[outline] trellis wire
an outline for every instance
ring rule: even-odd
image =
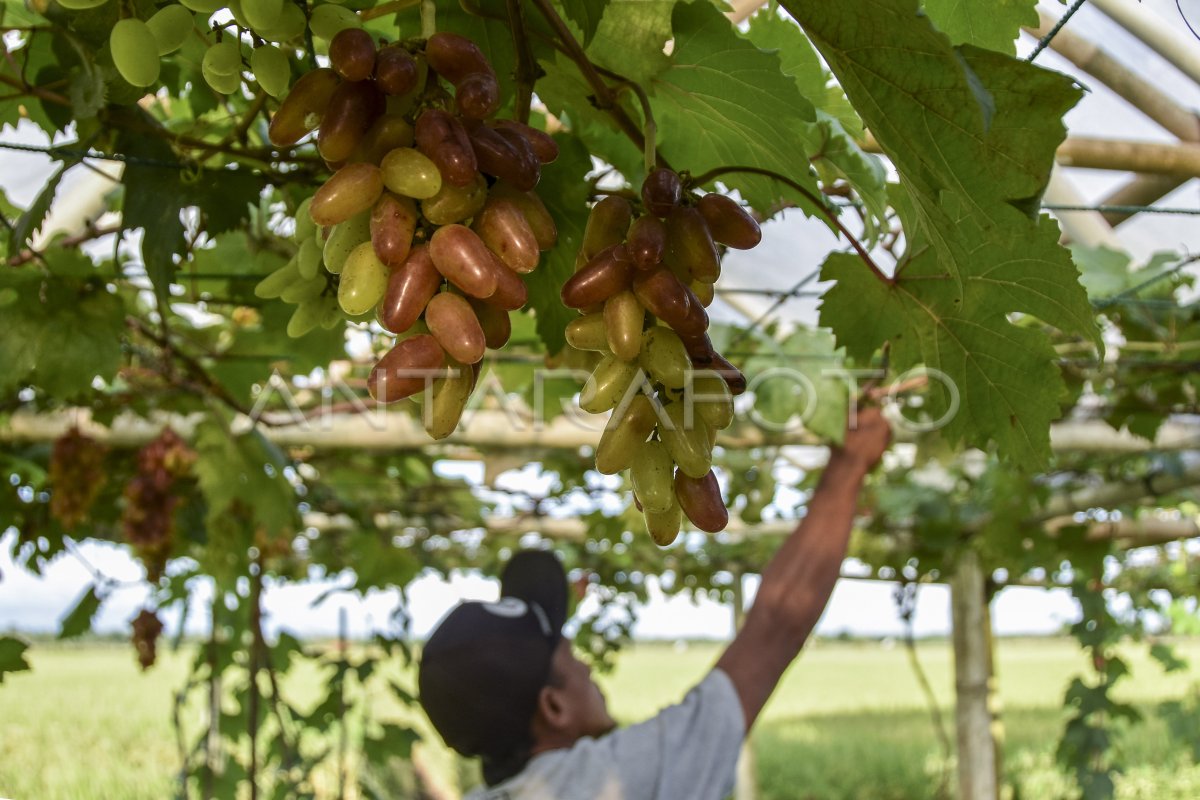
[[[158,168],[173,169],[180,171],[189,171],[193,168],[181,162],[172,162],[126,155],[121,153],[106,153],[89,149],[85,150],[78,150],[66,147],[31,145],[9,142],[0,142],[0,149],[44,154],[58,157],[63,156],[79,159],[95,159],[121,162],[137,166],[145,166]]]
[[[1086,1],[1087,0],[1076,0],[1046,35],[1039,40],[1033,51],[1025,60],[1031,62],[1048,46],[1054,38]]]

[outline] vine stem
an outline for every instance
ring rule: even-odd
[[[436,4],[435,0],[421,0],[421,8],[420,12],[421,20],[421,38],[428,39],[437,32],[436,21]]]
[[[647,174],[654,170],[658,162],[656,145],[657,137],[657,127],[649,98],[644,89],[634,81],[624,80],[620,91],[633,93],[638,99],[643,111],[643,138],[644,164]]]
[[[534,83],[537,76],[537,69],[533,60],[525,27],[524,8],[521,0],[506,0],[508,18],[516,55],[515,77],[516,81],[516,107],[517,121],[528,125],[531,109]]]
[[[723,175],[736,173],[761,175],[783,183],[799,193],[812,202],[849,242],[858,255],[879,280],[890,286],[895,284],[894,278],[887,276],[874,260],[860,241],[843,224],[834,210],[830,208],[822,199],[802,185],[788,177],[768,169],[749,166],[729,166],[715,168],[701,175],[691,178],[688,182],[690,186],[699,186],[710,182]]]

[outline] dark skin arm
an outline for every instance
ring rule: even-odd
[[[867,473],[877,464],[890,439],[890,428],[877,408],[866,408],[859,411],[857,425],[847,433],[843,447],[834,449],[802,522],[783,544],[763,572],[761,585],[741,630],[715,665],[730,676],[741,701],[748,731],[784,673],[800,651],[820,617],[837,580],[846,553],[859,493]]]

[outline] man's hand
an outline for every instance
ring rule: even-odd
[[[863,407],[858,410],[856,423],[848,427],[842,447],[833,449],[831,456],[831,464],[836,461],[852,465],[862,474],[869,472],[878,463],[891,441],[891,428],[878,407]]]

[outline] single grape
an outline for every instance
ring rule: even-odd
[[[404,263],[410,252],[418,219],[416,205],[411,199],[384,192],[373,208],[370,224],[371,238],[377,257],[389,267],[395,267]]]
[[[296,81],[270,122],[268,132],[271,143],[278,147],[289,147],[295,144],[305,135],[319,125],[334,91],[340,83],[340,78],[330,68],[317,68],[306,73]]]
[[[267,29],[277,24],[281,16],[285,0],[240,0],[242,14],[249,27],[256,30],[261,29]]]
[[[730,425],[734,417],[733,397],[728,385],[720,376],[701,371],[694,374],[690,392],[685,395],[684,402],[693,402],[695,412],[713,429],[717,430],[726,428]]]
[[[185,7],[193,11],[204,14],[211,14],[215,12],[226,5],[225,0],[180,0],[180,3]],[[77,3],[80,0],[72,0]]]
[[[267,41],[280,43],[290,41],[303,35],[307,27],[307,19],[303,11],[294,3],[285,0],[280,15],[272,25],[254,29],[257,34]]]
[[[672,403],[665,408],[670,424],[660,426],[660,435],[672,458],[687,475],[698,478],[703,477],[711,467],[711,448],[707,426],[699,416],[693,413],[689,419],[683,403]]]
[[[640,270],[651,270],[660,263],[666,250],[667,232],[665,224],[658,218],[652,215],[644,215],[636,220],[629,229],[627,247],[634,265]]]
[[[279,297],[286,288],[301,279],[298,266],[298,259],[294,258],[285,265],[264,277],[254,288],[254,292],[257,297],[265,299],[271,299]]]
[[[577,349],[589,351],[609,352],[609,342],[607,332],[607,322],[605,313],[585,314],[570,321],[566,327],[565,332],[565,338],[568,344]]]
[[[417,87],[419,76],[419,70],[416,61],[410,53],[399,44],[393,44],[380,49],[376,56],[374,71],[375,82],[380,91],[389,96],[401,96],[406,95]]]
[[[531,272],[537,267],[540,255],[537,240],[527,220],[515,202],[502,198],[490,198],[476,217],[472,227],[488,247],[504,264],[515,272],[523,274]]]
[[[467,227],[457,224],[450,224],[439,228],[430,239],[430,254],[438,271],[456,286],[469,295],[481,299],[489,298],[496,292],[498,285],[498,276],[493,264],[494,258],[481,239]]]
[[[309,238],[302,243],[296,257],[299,273],[305,279],[315,278],[320,272],[322,261],[322,251],[314,238]]]
[[[379,310],[380,321],[384,328],[394,333],[403,333],[413,326],[443,283],[443,276],[437,270],[430,257],[428,245],[418,245],[411,250],[404,264],[392,270],[386,291]]]
[[[434,440],[444,439],[454,432],[464,412],[475,383],[474,373],[470,367],[452,366],[449,375],[433,386],[431,403],[424,410],[424,428]]]
[[[487,199],[487,184],[478,173],[474,182],[466,187],[459,187],[445,181],[436,195],[421,202],[422,215],[433,225],[446,225],[463,221],[475,215],[484,205]]]
[[[465,77],[473,73],[482,73],[494,75],[494,71],[478,46],[468,38],[457,34],[446,32],[437,32],[426,41],[425,56],[431,68],[456,87]]]
[[[299,244],[317,236],[318,229],[308,212],[311,202],[311,197],[306,197],[297,207],[294,217],[295,228],[292,240]]]
[[[506,310],[517,310],[524,306],[528,299],[528,289],[525,284],[517,274],[507,267],[488,251],[492,258],[493,271],[497,280],[497,287],[495,292],[485,299],[490,303]]]
[[[473,298],[468,298],[483,330],[487,347],[493,349],[498,349],[504,346],[511,336],[512,326],[509,312],[486,301]]]
[[[347,28],[338,32],[329,43],[330,66],[347,81],[365,81],[374,74],[376,62],[376,46],[371,34],[360,28]]]
[[[696,527],[706,532],[715,533],[721,531],[727,526],[729,518],[728,510],[724,503],[716,476],[710,468],[702,478],[692,478],[681,470],[675,476],[675,492],[681,509]]]
[[[640,501],[645,510],[661,513],[666,511],[676,504],[674,485],[675,464],[662,441],[652,440],[642,444],[636,457],[632,464],[630,477],[635,495]]]
[[[491,187],[491,197],[509,199],[516,204],[529,224],[536,238],[539,250],[545,251],[554,247],[557,241],[557,230],[554,220],[537,194],[531,191],[521,191],[501,180]]]
[[[414,128],[414,136],[417,148],[437,165],[445,181],[460,187],[467,187],[477,178],[477,162],[468,135],[459,120],[441,109],[426,109],[417,119]]]
[[[500,89],[494,74],[480,72],[467,75],[456,85],[455,103],[460,115],[468,119],[482,120],[496,113],[500,106]]]
[[[682,524],[682,511],[676,502],[665,511],[661,512],[644,511],[644,515],[648,533],[659,546],[665,547],[671,544],[678,537]]]
[[[373,246],[367,241],[356,247],[349,255],[341,271],[338,293],[338,303],[348,316],[357,316],[367,313],[382,299],[387,289],[390,272],[387,266],[376,256]]]
[[[624,409],[618,407],[607,424],[596,449],[595,462],[596,469],[603,474],[616,474],[633,466],[642,446],[655,428],[657,420],[654,404],[645,394],[639,394],[631,398]]]
[[[660,267],[648,272],[638,272],[633,278],[633,290],[644,307],[651,313],[673,327],[687,317],[691,303],[688,289],[669,270]]]
[[[357,14],[347,8],[331,3],[324,3],[313,8],[309,21],[309,27],[315,37],[325,40],[330,41],[340,32],[348,28],[362,28],[362,23]]]
[[[325,313],[326,305],[321,297],[316,297],[299,304],[293,313],[286,328],[287,335],[292,338],[299,338],[307,334],[319,325]]]
[[[385,113],[376,120],[362,137],[353,159],[378,164],[384,169],[382,162],[390,151],[400,148],[409,148],[413,143],[413,128],[401,114]],[[384,179],[387,186],[388,176],[385,169]],[[440,174],[438,180],[440,186]]]
[[[603,250],[624,241],[632,218],[632,210],[628,202],[624,198],[614,195],[610,195],[599,201],[590,211],[576,264],[577,268],[590,261]]]
[[[580,394],[580,408],[590,413],[601,413],[617,406],[630,390],[630,385],[639,371],[636,363],[625,362],[612,355],[605,355],[587,380]]]
[[[642,333],[639,361],[643,369],[656,381],[671,389],[681,389],[686,385],[688,376],[692,368],[692,364],[684,346],[678,335],[667,327],[654,326]]]
[[[419,334],[401,340],[376,363],[368,378],[368,391],[378,402],[391,403],[423,391],[426,386],[431,384],[445,366],[445,352],[431,334]]]
[[[59,0],[59,5],[69,10],[84,10],[96,8],[108,2],[108,0]]]
[[[744,209],[732,199],[718,193],[710,193],[702,196],[697,205],[709,228],[713,239],[727,246],[737,249],[751,249],[759,244],[762,235],[759,223]]]
[[[581,309],[603,302],[620,291],[629,287],[632,275],[632,267],[623,245],[614,245],[598,254],[563,284],[560,294],[562,302],[570,308]]]
[[[557,159],[559,152],[558,146],[552,136],[543,131],[515,120],[498,120],[493,123],[495,127],[510,129],[518,133],[526,139],[539,160],[543,164],[548,164],[553,162]]]
[[[280,295],[280,299],[289,304],[299,304],[305,302],[321,295],[327,286],[327,282],[323,276],[305,277],[301,273],[301,279],[286,288]]]
[[[334,163],[343,161],[352,155],[375,120],[383,113],[385,106],[383,96],[378,92],[370,81],[346,82],[340,84],[333,92],[323,115],[318,136],[318,148],[325,161]]]
[[[202,76],[206,82],[213,91],[223,95],[230,95],[238,92],[242,84],[242,78],[240,73],[226,74],[215,73],[211,71],[206,67],[202,65]]]
[[[645,320],[645,310],[631,290],[626,289],[619,292],[608,299],[605,303],[603,314],[608,349],[619,358],[625,361],[632,361],[638,358],[643,346],[643,328]]]
[[[360,244],[370,240],[370,209],[365,209],[349,219],[334,225],[323,247],[323,258],[327,270],[335,275],[340,273],[351,251]]]
[[[162,56],[173,52],[181,47],[194,30],[194,18],[192,12],[180,5],[170,5],[162,8],[149,18],[146,22],[157,44],[158,55]]]
[[[281,50],[273,45],[265,44],[252,51],[250,65],[258,83],[267,94],[273,97],[279,97],[286,93],[290,82],[291,72],[287,55]]]
[[[316,224],[324,226],[334,225],[349,219],[355,215],[372,207],[383,191],[383,183],[379,168],[371,164],[357,163],[348,165],[335,172],[313,196],[310,206],[310,215]]]
[[[159,77],[160,63],[158,56],[158,44],[149,26],[143,21],[133,18],[126,18],[118,21],[114,26],[110,34],[109,44],[114,65],[123,79],[131,85],[137,87],[147,87],[155,83]]]
[[[205,53],[202,62],[204,68],[216,75],[229,76],[240,74],[243,65],[240,40],[234,36],[224,36],[221,40],[208,48]]]
[[[682,193],[682,185],[678,175],[670,169],[659,168],[652,171],[645,180],[642,187],[642,199],[648,211],[660,217],[665,217],[679,204]]]
[[[537,183],[540,177],[540,166],[533,157],[528,157],[517,150],[508,139],[497,130],[472,120],[468,120],[467,125],[468,136],[475,158],[478,169],[486,174],[496,177],[523,191],[531,190]]]
[[[668,214],[666,223],[667,237],[667,249],[665,258],[677,276],[686,277],[687,283],[693,279],[711,283],[716,281],[720,274],[719,255],[702,214],[694,207],[678,206]]]
[[[436,164],[420,151],[410,147],[398,147],[387,153],[380,165],[385,185],[391,191],[404,196],[420,199],[432,198],[442,190],[442,176]]]
[[[475,312],[465,298],[451,292],[443,292],[434,296],[429,302],[425,312],[425,319],[431,333],[450,357],[464,364],[472,364],[480,361],[486,352],[486,338]]]

